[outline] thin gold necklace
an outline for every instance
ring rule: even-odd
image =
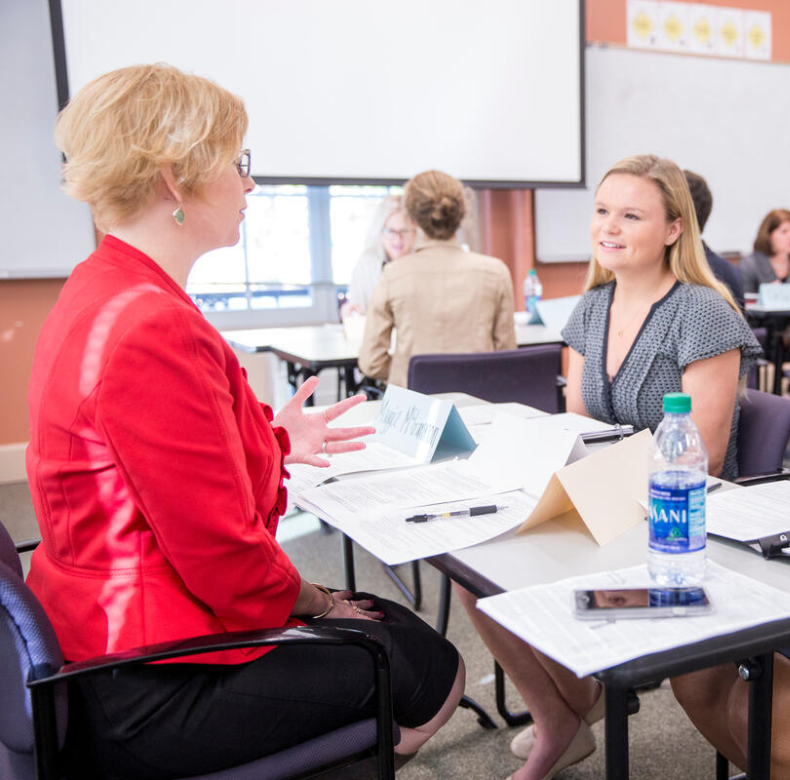
[[[616,330],[616,333],[619,338],[622,338],[626,329],[630,328],[631,325],[635,322],[638,315],[643,313],[645,308],[645,304],[640,304],[636,311],[625,323],[623,326]]]

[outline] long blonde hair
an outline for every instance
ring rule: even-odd
[[[634,155],[621,160],[608,170],[601,180],[598,187],[612,174],[625,174],[648,179],[657,185],[662,195],[667,221],[672,222],[679,218],[684,228],[675,242],[666,248],[665,261],[672,274],[683,283],[704,285],[714,289],[740,314],[740,310],[728,288],[715,277],[707,261],[701,239],[693,203],[685,176],[679,167],[670,160],[651,155]],[[584,291],[611,282],[615,277],[613,272],[602,267],[593,253],[588,269]]]

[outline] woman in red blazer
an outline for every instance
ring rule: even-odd
[[[410,612],[390,603],[314,586],[303,579],[275,540],[278,519],[286,507],[285,466],[292,461],[327,465],[321,456],[365,447],[352,439],[373,432],[368,428],[328,428],[326,424],[363,398],[341,401],[321,415],[302,415],[301,406],[317,384],[308,380],[278,416],[257,401],[231,349],[183,292],[192,265],[205,251],[237,243],[251,180],[249,151],[241,149],[248,119],[241,100],[211,82],[161,64],[120,69],[90,82],[59,116],[56,138],[65,156],[64,179],[68,193],[90,204],[97,224],[106,235],[95,252],[74,270],[42,330],[36,352],[29,396],[31,436],[26,465],[43,542],[34,555],[28,582],[48,612],[68,661],[213,632],[294,625],[319,618],[353,626],[360,619],[388,645],[393,666],[395,717],[403,730],[397,753],[412,754],[450,717],[463,690],[464,667],[455,649]],[[73,749],[76,776],[170,778],[207,772],[252,760],[365,716],[372,707],[372,685],[353,649],[321,648],[284,652],[268,649],[226,651],[92,677],[70,696],[73,718],[89,736]]]

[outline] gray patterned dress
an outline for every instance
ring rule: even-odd
[[[589,290],[578,303],[562,333],[566,343],[585,358],[581,384],[581,396],[587,412],[594,418],[613,423],[632,424],[637,429],[649,428],[653,432],[663,418],[662,403],[664,393],[681,391],[682,372],[690,363],[715,356],[736,348],[741,350],[739,377],[745,375],[762,350],[745,320],[712,288],[677,282],[665,296],[654,304],[616,376],[609,383],[606,368],[610,308],[616,282],[612,282]],[[722,475],[726,479],[737,477],[737,457],[736,448],[739,408],[736,402]]]

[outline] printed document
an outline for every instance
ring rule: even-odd
[[[378,473],[359,478],[352,478],[305,491],[297,502],[299,506],[334,524],[337,517],[349,513],[363,514],[378,513],[388,510],[442,503],[457,500],[467,500],[516,489],[520,486],[512,480],[489,481],[481,478],[470,460],[457,460],[394,472]]]
[[[707,532],[739,541],[746,542],[790,531],[790,481],[779,481],[752,486],[747,489],[742,488],[734,489],[708,496],[706,516]]]

